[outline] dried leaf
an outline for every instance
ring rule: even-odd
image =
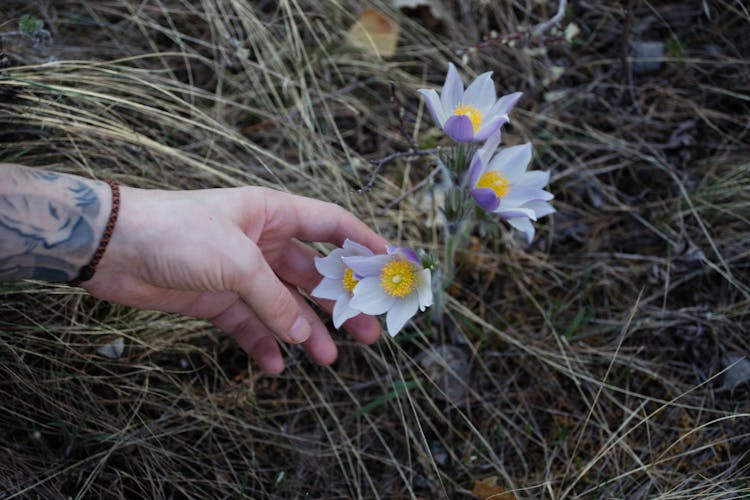
[[[366,9],[362,14],[354,25],[348,30],[347,39],[348,43],[356,47],[364,49],[382,57],[390,57],[394,55],[399,35],[399,27],[398,23],[374,9]]]
[[[497,485],[498,476],[490,476],[479,481],[475,481],[472,493],[481,500],[516,500],[515,495],[508,493],[501,487]]]

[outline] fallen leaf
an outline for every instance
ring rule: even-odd
[[[347,37],[347,42],[353,46],[358,47],[373,53],[382,57],[390,57],[394,55],[399,35],[399,26],[397,22],[377,11],[373,9],[366,9],[361,15],[354,25],[348,30]]]
[[[510,493],[508,493],[501,487],[497,485],[497,476],[490,476],[479,481],[475,481],[472,493],[481,500],[516,500],[516,496]]]

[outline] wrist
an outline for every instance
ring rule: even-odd
[[[91,279],[96,271],[98,265],[106,251],[116,225],[118,217],[120,204],[120,192],[118,184],[112,180],[105,180],[110,188],[110,194],[111,206],[108,218],[103,231],[99,239],[98,244],[89,262],[80,269],[77,276],[70,282],[70,286],[79,286],[83,281],[87,281]]]

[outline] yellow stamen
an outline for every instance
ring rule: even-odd
[[[342,284],[345,289],[351,294],[352,294],[355,287],[358,283],[360,281],[356,279],[351,268],[347,268],[342,279]]]
[[[394,260],[383,267],[380,276],[380,285],[389,296],[402,298],[413,291],[416,285],[416,278],[415,265],[409,261],[403,260]]]
[[[499,171],[488,171],[481,175],[476,186],[478,188],[488,188],[494,191],[498,198],[501,198],[508,194],[510,190],[510,185],[508,179],[503,176]]]
[[[464,115],[468,116],[472,124],[475,134],[480,128],[482,120],[482,115],[479,110],[471,105],[466,104],[464,105],[460,105],[454,109],[454,115]]]

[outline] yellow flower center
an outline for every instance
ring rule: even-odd
[[[480,128],[482,120],[482,115],[479,110],[474,107],[470,105],[460,105],[454,109],[454,115],[464,115],[468,116],[472,124],[475,134]]]
[[[500,173],[496,171],[488,171],[481,175],[476,186],[478,188],[488,188],[495,192],[499,199],[508,194],[510,187],[509,181]]]
[[[359,281],[354,276],[353,272],[351,268],[347,268],[342,279],[342,284],[345,289],[351,294],[352,294],[355,287]]]
[[[380,276],[380,285],[389,296],[402,298],[413,291],[416,285],[416,278],[415,265],[408,261],[404,260],[394,260],[383,267]]]

